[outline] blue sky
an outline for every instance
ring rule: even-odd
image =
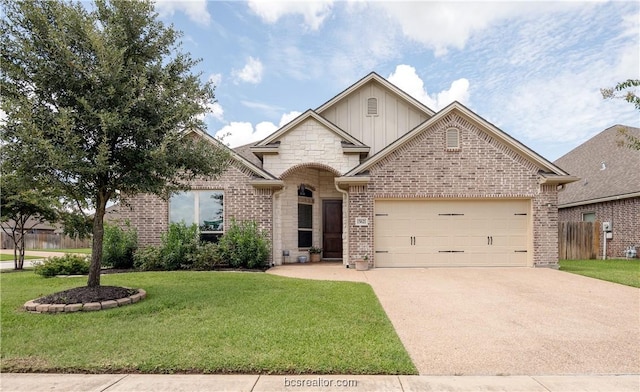
[[[162,20],[184,32],[183,50],[202,60],[197,70],[216,84],[216,101],[206,119],[209,133],[217,136],[226,135],[224,141],[232,147],[262,139],[305,110],[316,108],[370,72],[375,71],[437,112],[455,99],[551,161],[555,160],[597,133],[614,124],[640,126],[639,112],[630,104],[621,100],[603,100],[599,90],[630,78],[640,79],[640,2],[586,2],[417,2],[351,1],[281,2],[269,1],[227,2],[199,0],[156,0],[156,8]]]

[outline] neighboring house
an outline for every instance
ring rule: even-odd
[[[58,234],[62,233],[62,229],[58,226],[52,225],[49,221],[40,222],[38,219],[30,218],[24,223],[25,230],[24,234]],[[10,220],[1,223],[2,229],[0,232],[0,248],[5,249],[13,249],[14,245],[14,240],[10,235],[15,227],[16,223],[14,220]]]
[[[204,235],[212,237],[224,233],[232,220],[254,219],[268,234],[272,243],[271,261],[275,264],[293,262],[311,246],[323,247],[323,259],[351,264],[365,255],[375,267],[447,266],[556,266],[558,261],[557,208],[558,187],[576,179],[456,101],[438,112],[432,111],[375,73],[371,73],[314,110],[308,110],[260,142],[233,150],[233,163],[220,178],[194,181],[192,191],[173,196],[168,203],[153,195],[141,195],[127,200],[128,208],[121,207],[120,215],[137,227],[141,244],[157,243],[171,221],[198,222]],[[193,131],[202,138],[218,143],[204,132]]]
[[[559,221],[589,221],[610,222],[612,226],[612,237],[607,243],[607,257],[623,257],[628,246],[635,246],[640,251],[640,151],[630,148],[620,131],[625,130],[630,135],[640,139],[640,128],[616,125],[603,131],[560,158],[554,163],[580,178],[580,181],[569,184],[559,194]]]

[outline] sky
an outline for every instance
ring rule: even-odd
[[[208,132],[234,147],[262,139],[308,109],[315,109],[372,71],[385,78],[436,112],[456,100],[550,161],[554,161],[594,135],[615,124],[640,126],[640,112],[622,99],[603,100],[600,89],[628,79],[640,79],[640,1],[543,2],[535,1],[454,2],[340,1],[258,1],[156,0],[156,9],[162,21],[183,32],[182,50],[202,60],[193,71],[201,73],[201,79],[214,81],[216,99],[205,118]]]

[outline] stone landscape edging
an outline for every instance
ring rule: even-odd
[[[98,302],[69,304],[42,304],[31,300],[26,302],[23,307],[26,311],[37,313],[69,313],[81,311],[97,311],[124,306],[136,303],[146,298],[146,291],[139,288],[137,293],[127,297],[115,300],[111,300]]]

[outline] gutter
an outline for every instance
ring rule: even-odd
[[[613,201],[627,199],[636,197],[640,197],[640,192],[636,192],[628,194],[622,195],[618,195],[605,197],[582,201],[574,202],[563,204],[559,204],[557,208],[566,208],[585,205],[605,202],[609,201]]]

